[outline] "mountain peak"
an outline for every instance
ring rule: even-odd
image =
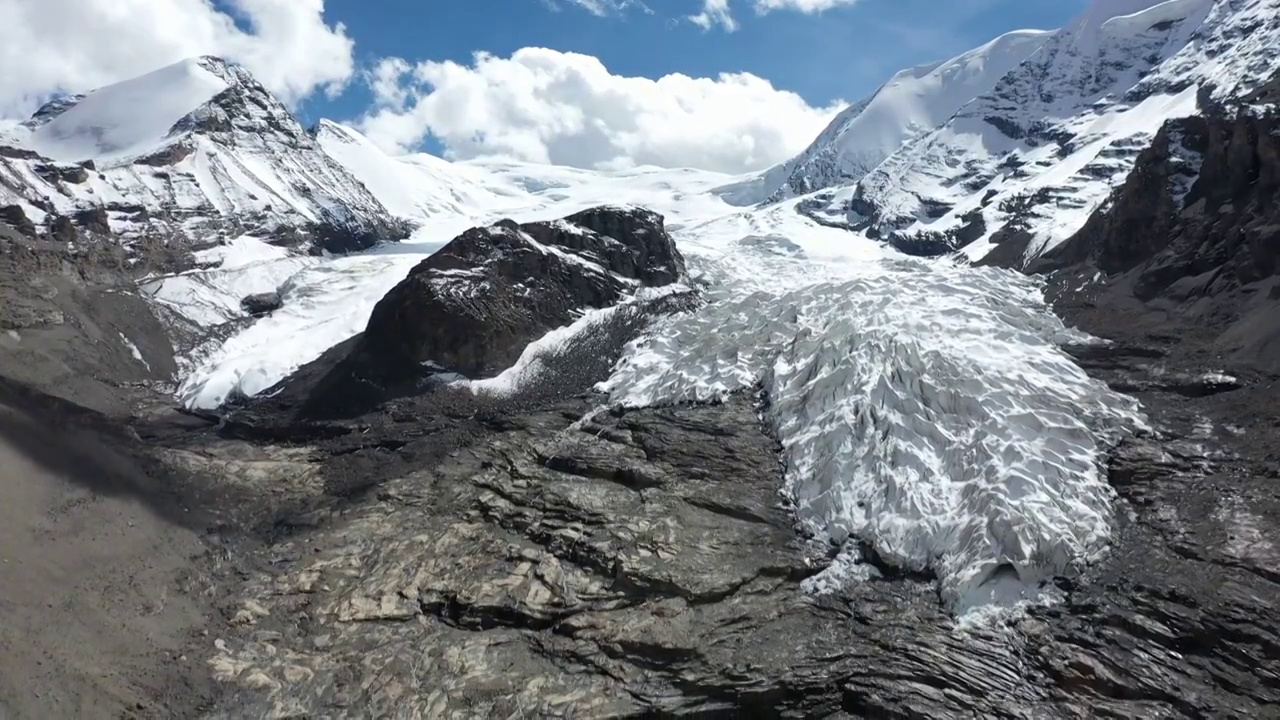
[[[895,74],[871,96],[841,112],[800,157],[771,169],[751,183],[754,187],[739,194],[734,202],[775,201],[837,185],[855,183],[902,145],[945,122],[970,100],[992,89],[1003,76],[1036,52],[1053,32],[1036,30],[1018,30],[999,36],[988,43],[946,61],[917,66]]]
[[[65,101],[59,106],[46,105],[42,110],[48,119],[36,127],[31,136],[30,145],[41,154],[59,161],[107,160],[136,156],[153,150],[161,145],[177,122],[225,90],[230,85],[222,75],[207,68],[198,59],[188,59],[132,79],[98,89],[73,102]]]
[[[249,70],[238,63],[213,55],[204,55],[187,59],[183,62],[191,63],[220,78],[229,86],[233,87],[237,86],[251,88],[257,91],[268,92],[257,80]]]

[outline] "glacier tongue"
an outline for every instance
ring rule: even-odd
[[[958,613],[1006,595],[1007,577],[1015,572],[1028,598],[1039,584],[1100,556],[1110,535],[1112,491],[1099,468],[1100,451],[1120,433],[1142,422],[1136,402],[1089,378],[1058,345],[1088,339],[1066,328],[1047,308],[1035,281],[1003,270],[966,268],[947,263],[892,258],[836,265],[761,258],[753,269],[739,259],[709,270],[735,279],[715,285],[704,308],[660,323],[652,335],[633,344],[611,378],[601,386],[617,402],[632,406],[711,399],[761,383],[770,398],[768,418],[784,447],[788,492],[803,523],[819,536],[839,541],[851,535],[864,541],[884,563],[908,571],[930,571],[938,577],[943,600]],[[850,572],[848,560],[834,564],[832,572]]]

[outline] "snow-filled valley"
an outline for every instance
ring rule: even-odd
[[[802,155],[755,176],[735,177],[700,170],[645,167],[608,171],[542,165],[492,157],[456,163],[425,154],[389,155],[348,125],[325,121],[306,131],[244,70],[210,57],[194,60],[45,109],[14,133],[22,149],[0,156],[0,196],[38,223],[94,207],[123,242],[162,228],[197,242],[194,269],[145,277],[141,291],[209,336],[181,360],[176,397],[189,410],[213,411],[233,399],[256,396],[365,328],[375,305],[417,265],[466,229],[499,221],[551,220],[600,205],[636,205],[662,213],[705,304],[663,319],[629,347],[599,391],[625,407],[716,400],[738,391],[764,390],[766,421],[784,449],[785,496],[808,534],[843,547],[840,560],[807,584],[814,592],[889,567],[936,576],[944,603],[955,613],[1038,598],[1049,581],[1102,557],[1112,532],[1113,492],[1099,466],[1108,445],[1144,422],[1136,402],[1091,379],[1062,348],[1092,340],[1064,325],[1046,305],[1039,280],[1010,270],[972,265],[1000,249],[1006,267],[1019,267],[1074,235],[1125,180],[1165,123],[1254,90],[1275,68],[1279,0],[1101,0],[1063,30],[1013,32],[956,58],[898,73],[872,97],[847,109]],[[583,307],[581,319],[530,344],[515,366],[497,377],[461,381],[477,393],[516,393],[548,365],[539,356],[571,352],[577,335],[612,310]],[[306,252],[279,235],[320,225],[346,228],[365,239],[403,228],[410,237],[346,255]],[[1180,205],[1195,180],[1196,153],[1180,144],[1172,194]],[[249,319],[241,299],[274,291],[281,307]],[[144,101],[156,110],[146,122],[128,126],[120,109]]]
[[[794,201],[757,209],[735,208],[710,191],[726,178],[700,171],[647,169],[605,173],[492,160],[462,164],[458,169],[487,192],[456,216],[443,212],[408,241],[345,257],[241,260],[230,250],[221,269],[165,280],[157,297],[181,310],[231,304],[243,294],[279,287],[284,306],[236,334],[193,366],[181,383],[180,399],[190,407],[214,408],[234,393],[254,395],[362,329],[375,303],[417,263],[472,221],[554,219],[594,205],[630,203],[662,211],[696,281],[707,284],[705,307],[661,321],[651,334],[633,345],[603,389],[625,406],[708,399],[762,385],[770,399],[767,420],[785,446],[788,495],[804,525],[820,539],[864,539],[889,566],[936,573],[944,600],[956,611],[1036,597],[1040,583],[1097,558],[1107,546],[1112,495],[1097,466],[1106,443],[1141,421],[1135,404],[1089,378],[1058,348],[1061,342],[1086,340],[1061,324],[1044,305],[1037,281],[1010,271],[913,258],[847,231],[821,226],[797,212]],[[592,314],[532,345],[516,367],[498,379],[476,382],[476,391],[511,392],[537,375],[539,353],[571,349],[575,330],[592,322]],[[846,544],[846,560],[811,583],[814,589],[868,572],[856,543]]]

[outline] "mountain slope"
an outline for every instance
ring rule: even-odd
[[[1280,208],[1274,200],[1280,189],[1280,114],[1275,107],[1269,114],[1229,117],[1212,114],[1170,121],[1162,130],[1105,212],[1094,215],[1079,233],[1038,260],[1031,269],[1054,272],[1049,287],[1061,308],[1110,334],[1145,332],[1178,337],[1183,345],[1203,344],[1214,359],[1280,369],[1280,320],[1275,307],[1280,295],[1280,249],[1275,241],[1280,230]]]
[[[27,134],[15,133],[18,144],[0,148],[0,205],[16,206],[34,226],[52,231],[59,217],[75,217],[81,230],[131,239],[155,233],[204,243],[248,234],[291,245],[306,239],[327,250],[346,251],[405,236],[408,231],[356,177],[324,153],[317,141],[244,69],[209,56],[183,61],[141,77],[47,105],[24,125]],[[63,230],[64,240],[76,236]]]
[[[856,185],[820,193],[806,202],[807,211],[817,218],[860,229],[915,254],[942,254],[962,247],[969,257],[1019,267],[1072,235],[1128,175],[1139,152],[1148,147],[1165,120],[1197,114],[1197,94],[1212,102],[1234,103],[1260,84],[1280,57],[1280,3],[1275,0],[1099,0],[1075,22],[1050,36],[1034,54],[940,127],[903,145]]]
[[[748,204],[763,201],[772,202],[834,186],[856,182],[904,143],[929,131],[945,122],[963,105],[992,88],[1001,77],[1035,52],[1051,33],[1043,31],[1023,30],[1005,34],[986,44],[947,61],[914,67],[897,73],[870,97],[842,111],[801,155],[748,181],[750,191],[739,196],[739,203]]]
[[[420,153],[394,157],[388,155],[353,128],[322,119],[313,132],[321,149],[360,181],[395,215],[418,221],[448,216],[481,219],[487,210],[510,204],[501,191],[479,173],[429,154]],[[508,195],[520,195],[507,191]]]

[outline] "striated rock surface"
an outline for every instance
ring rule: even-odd
[[[449,717],[511,715],[607,717],[670,713],[820,717],[1047,717],[1258,716],[1279,699],[1273,659],[1280,615],[1272,602],[1280,576],[1274,535],[1278,508],[1260,471],[1237,453],[1255,439],[1234,435],[1220,424],[1234,402],[1225,394],[1188,401],[1183,395],[1150,389],[1141,396],[1163,419],[1157,433],[1125,444],[1111,463],[1111,477],[1126,504],[1112,557],[1083,577],[1060,586],[1061,602],[1011,622],[961,628],[942,610],[930,578],[891,575],[814,598],[800,584],[827,565],[827,553],[797,537],[792,516],[776,491],[783,482],[777,444],[761,430],[756,399],[738,396],[723,404],[593,413],[593,398],[560,400],[514,411],[486,409],[434,396],[402,399],[354,423],[340,437],[313,435],[304,453],[325,480],[302,485],[276,526],[271,565],[251,574],[214,646],[211,669],[234,693],[215,717],[275,715]],[[1109,380],[1145,376],[1147,353],[1081,349],[1082,360]],[[1188,442],[1204,415],[1215,429],[1204,440]]]

